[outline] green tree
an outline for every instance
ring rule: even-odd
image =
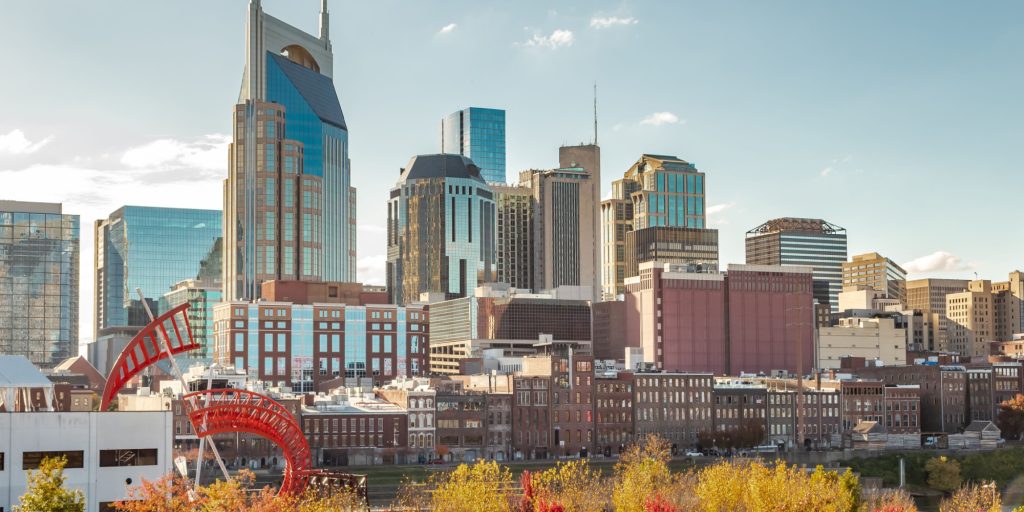
[[[962,481],[959,462],[953,459],[950,459],[945,456],[929,459],[924,466],[928,476],[927,482],[930,487],[940,491],[951,492],[959,488]]]
[[[27,478],[28,484],[25,494],[20,497],[20,504],[14,507],[15,512],[83,512],[85,508],[85,501],[83,493],[79,490],[66,490],[64,484],[66,479],[63,474],[63,470],[67,463],[66,457],[62,456],[58,458],[44,458],[41,462],[38,470],[34,472],[30,471]]]
[[[1024,432],[1024,395],[1018,394],[1013,398],[1000,403],[996,422],[1001,430],[1001,434],[1004,439],[1008,439],[1015,440],[1020,438],[1022,432]]]

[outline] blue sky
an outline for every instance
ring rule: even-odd
[[[1024,247],[1017,209],[1023,180],[1019,155],[1024,137],[1024,3],[1005,1],[978,3],[921,1],[805,2],[408,1],[338,2],[331,3],[336,85],[349,126],[354,186],[358,188],[360,278],[383,282],[385,197],[400,168],[415,154],[438,151],[440,118],[449,112],[470,105],[507,109],[508,172],[555,166],[558,146],[592,138],[591,87],[597,81],[605,189],[644,152],[675,154],[706,172],[710,225],[720,229],[722,263],[743,261],[743,233],[766,219],[781,216],[822,217],[849,230],[850,254],[875,250],[909,266],[915,276],[973,276],[1000,279],[1017,267]],[[82,214],[82,334],[92,336],[92,221],[126,204],[220,208],[231,112],[242,76],[244,1],[116,2],[2,2],[0,45],[7,49],[0,84],[0,198],[65,202],[67,212]],[[265,11],[309,31],[316,31],[318,0],[264,0]]]

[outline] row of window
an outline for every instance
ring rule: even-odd
[[[152,466],[157,465],[158,449],[111,449],[99,451],[99,467]],[[84,468],[85,453],[81,450],[27,451],[22,453],[22,470],[38,470],[44,459],[64,457],[67,462],[64,469],[79,469]],[[0,451],[0,471],[5,471],[5,454]]]

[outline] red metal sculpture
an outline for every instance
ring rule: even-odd
[[[238,389],[213,389],[186,394],[183,399],[188,416],[197,436],[201,437],[228,432],[247,432],[265,437],[280,447],[287,462],[280,493],[299,493],[306,488],[312,468],[312,455],[307,441],[298,423],[289,411],[272,398],[251,391]]]
[[[110,403],[121,389],[133,378],[149,366],[162,359],[166,359],[165,339],[169,341],[171,353],[176,355],[200,348],[202,346],[194,340],[186,314],[190,304],[185,303],[159,316],[137,334],[127,345],[121,353],[112,367],[104,388],[100,410],[106,412]]]

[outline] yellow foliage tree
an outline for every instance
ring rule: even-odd
[[[1001,499],[994,483],[981,485],[973,484],[962,486],[950,497],[941,502],[939,508],[940,512],[999,512],[1001,508]]]
[[[607,496],[603,489],[604,482],[599,471],[592,469],[586,460],[575,460],[569,462],[561,463],[540,473],[535,473],[530,475],[535,501],[539,502],[556,503],[561,506],[564,512],[590,512],[604,510],[608,504]]]
[[[510,471],[493,461],[480,461],[471,466],[462,463],[454,470],[448,473],[432,476],[429,483],[434,488],[431,503],[432,510],[450,512],[511,512],[512,505],[509,493],[514,483]]]
[[[615,467],[612,501],[617,512],[643,512],[645,502],[673,485],[673,476],[667,464],[671,457],[670,443],[656,435],[649,435],[641,441],[631,446],[623,453]]]
[[[750,512],[801,512],[811,510],[819,512],[856,512],[859,508],[859,486],[856,482],[856,477],[849,473],[841,475],[835,472],[826,471],[820,467],[810,474],[796,466],[789,466],[781,461],[772,466],[767,466],[758,461],[734,463],[721,463],[700,471],[696,492],[702,510],[709,512],[741,511]]]

